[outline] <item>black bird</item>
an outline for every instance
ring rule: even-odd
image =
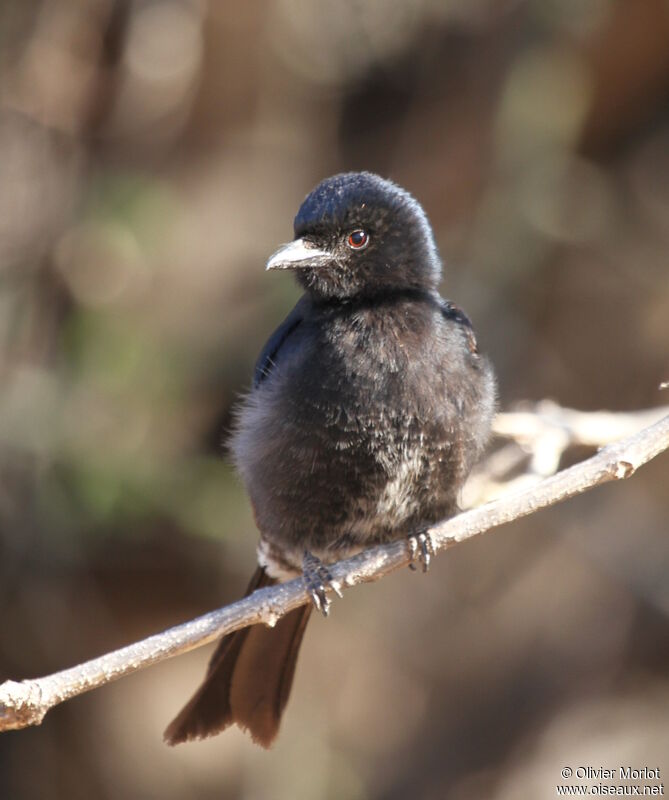
[[[256,364],[252,390],[241,405],[232,442],[233,457],[248,491],[261,537],[258,549],[258,566],[247,592],[305,572],[316,605],[326,612],[327,565],[368,546],[417,534],[431,523],[457,512],[457,493],[487,441],[495,404],[495,385],[491,366],[479,353],[470,321],[458,307],[438,295],[441,264],[430,225],[420,205],[404,189],[375,175],[363,172],[340,174],[322,181],[305,199],[294,221],[295,239],[271,256],[266,269],[292,269],[305,293],[266,344]],[[224,636],[213,655],[203,684],[164,733],[169,744],[216,734],[234,723],[249,731],[254,741],[267,748],[275,738],[292,683],[298,651],[312,607],[304,606],[283,617],[273,629],[259,625]]]

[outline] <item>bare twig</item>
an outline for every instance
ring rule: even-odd
[[[630,412],[591,411],[586,412],[562,407],[549,400],[542,400],[528,407],[498,414],[493,423],[493,434],[507,443],[493,452],[475,469],[463,491],[460,507],[467,509],[476,507],[511,492],[529,488],[547,477],[556,473],[567,450],[575,446],[598,448],[632,435],[669,414],[669,405]]]
[[[498,436],[516,441],[530,446],[545,435],[553,435],[553,431],[561,431],[565,440],[569,445],[602,446],[613,443],[631,435],[661,419],[669,413],[669,405],[629,412],[591,411],[583,411],[562,407],[550,400],[541,400],[527,409],[512,411],[498,414],[493,423],[493,432]]]
[[[0,731],[19,728],[40,723],[49,709],[63,701],[148,666],[199,647],[235,630],[260,622],[273,626],[279,618],[293,609],[310,601],[303,578],[298,578],[280,585],[258,590],[248,597],[174,628],[80,665],[43,678],[18,682],[8,681],[0,686]],[[435,525],[431,530],[435,552],[580,493],[605,482],[629,477],[642,465],[669,448],[669,414],[658,422],[619,442],[609,445],[592,457],[541,481],[528,489],[513,493]],[[409,563],[410,558],[406,540],[372,548],[329,567],[334,580],[347,587],[377,579]]]

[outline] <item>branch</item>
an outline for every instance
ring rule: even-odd
[[[550,400],[542,400],[529,409],[499,413],[493,421],[493,432],[498,436],[511,439],[536,451],[538,442],[545,438],[561,439],[564,445],[604,446],[634,434],[644,427],[651,425],[669,413],[669,405],[630,412],[614,412],[604,411],[586,412],[562,407]]]
[[[311,600],[302,577],[283,584],[258,590],[243,599],[193,620],[75,667],[42,678],[18,682],[7,681],[0,686],[0,731],[20,728],[40,723],[49,709],[68,699],[151,665],[209,643],[230,632],[257,623],[273,626],[281,616]],[[434,525],[431,532],[435,553],[490,529],[535,512],[606,482],[630,477],[639,467],[669,448],[669,414],[654,424],[618,442],[607,446],[594,456],[520,491],[508,494],[499,499]],[[351,587],[363,582],[374,581],[410,563],[407,541],[403,540],[372,548],[330,566],[333,579],[343,587]],[[506,414],[503,419],[511,423],[513,415]],[[562,410],[565,414],[580,413]]]
[[[669,414],[669,406],[665,406],[630,412],[610,412],[606,411],[586,412],[561,407],[549,400],[542,400],[530,407],[498,414],[493,423],[493,432],[498,438],[508,440],[507,444],[494,451],[474,469],[462,493],[461,506],[465,509],[473,508],[507,494],[534,486],[544,478],[556,473],[566,451],[572,446],[591,447],[602,447],[634,434]]]

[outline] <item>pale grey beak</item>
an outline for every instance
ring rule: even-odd
[[[307,268],[323,266],[333,260],[332,253],[318,248],[299,238],[282,246],[270,257],[266,265],[266,270],[279,269]]]

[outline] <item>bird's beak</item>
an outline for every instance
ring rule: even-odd
[[[303,239],[299,238],[282,246],[270,257],[266,265],[266,270],[320,267],[332,261],[333,257],[332,253],[316,247]]]

